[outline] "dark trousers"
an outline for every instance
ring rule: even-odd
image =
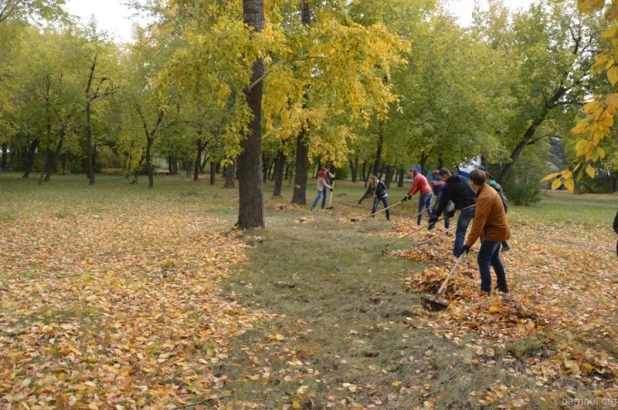
[[[382,198],[375,197],[372,209],[372,214],[373,216],[376,212],[380,201],[383,202],[385,208],[390,208],[389,207],[389,204],[388,197],[386,196]],[[386,212],[386,219],[390,221],[390,210],[386,209],[385,214]]]
[[[477,258],[481,279],[481,291],[488,293],[491,293],[491,278],[490,265],[494,269],[497,279],[497,287],[500,292],[508,292],[508,288],[506,280],[506,274],[500,256],[500,248],[501,242],[498,242],[483,240]]]

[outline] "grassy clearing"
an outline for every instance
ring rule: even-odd
[[[421,325],[418,296],[403,291],[403,280],[424,267],[409,260],[382,255],[380,249],[393,238],[377,236],[391,232],[393,226],[384,222],[383,213],[373,220],[350,223],[337,212],[344,206],[354,203],[364,191],[361,183],[337,182],[333,204],[336,210],[323,212],[288,206],[288,199],[270,198],[271,183],[267,184],[267,229],[245,233],[248,262],[239,266],[220,283],[222,290],[217,297],[253,311],[274,314],[274,318],[258,320],[244,332],[228,338],[229,349],[214,358],[208,355],[211,345],[197,341],[192,356],[208,360],[216,384],[209,393],[184,393],[183,403],[211,398],[206,407],[251,408],[375,408],[402,409],[427,407],[459,409],[480,407],[486,393],[505,398],[501,403],[484,402],[487,409],[506,403],[508,407],[557,408],[561,403],[541,397],[536,376],[527,372],[526,360],[545,357],[557,342],[547,337],[526,337],[512,341],[490,361],[483,361],[471,346],[479,345],[480,337],[472,331],[461,337],[444,337],[444,323],[437,316],[432,326]],[[33,226],[32,221],[42,217],[54,219],[61,227],[89,218],[121,218],[125,230],[131,230],[131,219],[140,224],[176,216],[185,221],[202,216],[218,218],[223,226],[231,227],[236,219],[237,191],[209,185],[206,178],[198,182],[171,177],[156,177],[154,190],[147,190],[145,179],[135,186],[116,176],[99,176],[95,187],[88,187],[84,176],[54,177],[50,183],[38,186],[35,180],[23,180],[16,175],[0,175],[0,227]],[[591,235],[609,226],[616,210],[615,196],[570,196],[549,192],[538,206],[513,209],[509,216],[516,225],[530,227],[543,226],[537,233],[548,240],[566,240],[563,230],[552,236],[552,228],[566,224],[589,227]],[[76,323],[93,334],[103,317],[91,309],[81,310],[74,305],[36,312],[14,310],[13,314],[24,323]],[[579,397],[594,397],[591,389],[566,376],[551,389],[576,391]],[[36,272],[24,266],[10,278],[20,284],[39,279],[45,272]],[[394,220],[415,215],[415,202],[394,208]],[[367,202],[343,212],[346,217],[366,216],[371,205]],[[204,323],[207,306],[193,306],[190,324]],[[408,187],[389,189],[391,203],[398,202]],[[41,288],[33,293],[61,298],[58,289]],[[67,284],[76,279],[72,272],[62,271],[54,273]],[[526,237],[514,238],[514,251],[525,251]],[[596,342],[613,355],[616,345],[603,339]],[[135,249],[150,242],[147,234],[136,238]],[[165,271],[168,261],[157,259],[154,268]],[[306,199],[310,204],[316,194],[311,182]],[[283,198],[291,198],[291,186],[285,185]],[[170,384],[182,379],[182,370],[170,379]],[[50,355],[59,359],[64,352],[51,350]],[[410,242],[401,241],[397,246],[404,249]],[[150,354],[162,354],[155,345]],[[142,275],[138,267],[129,274]],[[517,399],[526,391],[526,401]],[[114,255],[113,246],[105,254]],[[163,276],[156,283],[166,283]],[[155,224],[162,232],[166,227]],[[124,241],[132,236],[119,236]],[[182,289],[182,281],[174,281]]]

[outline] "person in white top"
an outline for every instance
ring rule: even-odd
[[[323,209],[325,208],[327,195],[329,188],[332,192],[333,189],[329,183],[335,176],[334,174],[330,173],[326,167],[323,167],[319,172],[316,186],[318,193],[311,207],[311,212],[316,207],[321,197],[322,201],[321,208]]]

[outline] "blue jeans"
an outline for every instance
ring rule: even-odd
[[[465,209],[461,210],[457,223],[455,239],[454,248],[453,252],[454,256],[458,257],[462,254],[466,233],[467,229],[475,214],[475,206]]]
[[[420,224],[422,217],[422,213],[424,208],[428,209],[427,210],[428,217],[430,218],[432,217],[431,206],[431,201],[433,196],[432,192],[427,194],[421,195],[419,197],[419,207],[418,211],[419,213],[417,217],[417,224],[421,225]]]
[[[493,267],[497,277],[497,287],[499,291],[507,293],[508,292],[508,288],[506,280],[506,274],[502,263],[500,259],[500,248],[501,242],[497,242],[486,240],[484,240],[481,245],[477,259],[481,278],[481,291],[488,293],[491,293],[491,277],[490,266]]]
[[[324,187],[322,191],[322,193],[323,195],[321,208],[324,209],[326,205],[327,198],[328,192],[329,189],[326,187]]]
[[[380,201],[383,203],[385,208],[389,208],[389,204],[388,197],[386,196],[382,198],[375,197],[372,209],[372,215],[376,213]],[[390,221],[390,210],[388,209],[385,211],[386,215],[386,219]]]
[[[452,211],[454,206],[454,204],[453,203],[449,201],[445,210],[444,211],[445,218],[444,221],[444,225],[446,229],[449,229],[450,225],[450,218],[446,217],[446,215]],[[439,204],[439,198],[434,205],[432,212],[435,215],[437,209]]]
[[[324,190],[318,190],[318,192],[317,196],[314,201],[311,207],[311,210],[313,210],[317,205],[321,197],[322,198],[323,197],[324,198],[322,204],[322,209],[324,209],[325,205],[326,193],[323,191],[327,189],[328,188],[324,188]]]

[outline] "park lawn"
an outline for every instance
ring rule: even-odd
[[[14,175],[0,175],[0,350],[0,404],[25,402],[32,408],[58,407],[99,408],[166,408],[193,403],[199,408],[475,408],[556,408],[572,399],[616,397],[614,381],[618,349],[615,344],[616,261],[611,223],[616,210],[615,197],[545,194],[539,206],[512,209],[513,251],[504,257],[515,301],[504,305],[493,299],[478,302],[471,293],[479,283],[471,257],[450,288],[453,308],[443,314],[425,313],[420,307],[414,279],[427,278],[427,290],[437,283],[451,263],[449,237],[422,232],[415,239],[431,238],[428,244],[411,251],[412,240],[399,241],[389,255],[382,255],[383,244],[410,230],[416,202],[394,207],[395,224],[386,224],[382,213],[374,220],[351,221],[367,213],[369,204],[342,210],[363,195],[362,183],[337,182],[332,210],[309,212],[306,207],[291,206],[288,199],[270,199],[271,183],[267,183],[267,229],[242,233],[231,229],[236,217],[237,191],[209,185],[205,176],[199,183],[174,177],[156,177],[154,189],[129,184],[118,176],[100,176],[91,188],[83,176],[56,177],[42,186]],[[404,196],[407,187],[389,189],[392,204]],[[311,180],[307,200],[312,201],[315,191]],[[290,198],[292,189],[286,182],[283,197]]]

